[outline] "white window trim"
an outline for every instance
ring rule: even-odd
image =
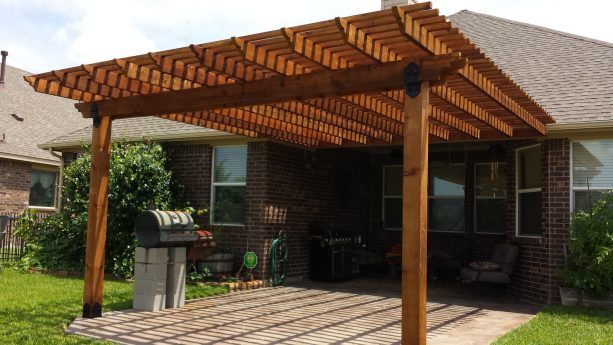
[[[246,225],[243,223],[236,223],[218,222],[214,222],[215,193],[215,186],[242,186],[246,187],[246,182],[215,182],[215,148],[220,147],[247,147],[247,145],[242,144],[240,145],[221,145],[212,147],[211,173],[211,186],[210,190],[211,198],[209,221],[211,225],[224,226],[232,226],[241,227]],[[248,154],[248,147],[247,149],[247,156]],[[244,163],[247,164],[247,162]]]
[[[541,147],[541,162],[542,160],[542,146],[539,142],[539,144],[531,145],[519,148],[515,150],[515,237],[536,238],[542,238],[542,227],[541,230],[541,235],[520,234],[519,227],[519,195],[522,194],[529,193],[542,192],[542,187],[537,188],[523,189],[519,190],[519,152],[527,150],[537,147]],[[542,170],[540,174],[542,178]],[[541,221],[542,224],[542,218]]]
[[[394,227],[386,227],[385,210],[385,199],[402,199],[402,189],[399,196],[387,196],[385,193],[385,187],[386,179],[385,181],[386,171],[387,168],[396,168],[400,167],[402,170],[402,165],[398,164],[391,165],[383,165],[382,170],[382,191],[381,218],[383,221],[384,226],[384,230],[397,231],[402,231],[402,225],[400,228]],[[402,217],[401,220],[402,223]]]
[[[54,167],[39,166],[38,165],[30,167],[30,176],[34,170],[51,172],[55,173],[55,191],[54,195],[53,206],[30,205],[29,201],[30,195],[30,188],[28,185],[28,209],[46,211],[57,211],[58,202],[58,198],[61,194],[61,191],[59,189],[59,178],[60,174],[58,170]]]
[[[570,203],[570,211],[571,216],[574,211],[575,205],[575,191],[588,191],[588,187],[574,187],[574,143],[589,142],[613,141],[613,139],[588,139],[586,140],[576,140],[570,141],[570,161],[569,165],[570,173],[569,171],[570,181]],[[589,186],[589,192],[596,191],[606,191],[613,190],[613,185],[608,188],[600,186],[596,187]]]
[[[485,200],[483,199],[492,200],[507,200],[507,191],[505,188],[505,196],[498,197],[482,196],[477,196],[477,185],[476,181],[477,177],[477,166],[486,166],[491,163],[475,163],[474,168],[473,179],[474,177],[473,186],[473,204],[474,202],[473,209],[473,231],[475,234],[496,235],[506,235],[506,227],[503,232],[493,232],[477,231],[477,200]],[[498,164],[506,166],[508,164],[505,162],[501,162]]]
[[[466,197],[466,169],[467,163],[449,163],[448,166],[451,167],[464,167],[464,175],[465,179],[464,184],[464,196],[433,196],[429,195],[429,190],[428,193],[428,200],[433,199],[460,199],[465,201]],[[430,232],[439,233],[462,234],[466,234],[467,229],[466,226],[466,202],[464,208],[464,214],[465,220],[464,227],[462,231],[453,231],[434,229],[430,228],[429,223],[427,231]],[[430,178],[430,166],[428,172],[428,182]],[[466,152],[465,157],[466,159]]]

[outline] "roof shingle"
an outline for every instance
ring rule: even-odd
[[[464,10],[450,16],[451,23],[456,26],[504,71],[555,118],[557,123],[613,121],[613,44],[533,25]]]

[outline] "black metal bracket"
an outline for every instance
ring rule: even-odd
[[[98,128],[101,122],[101,118],[98,113],[98,107],[96,103],[93,103],[92,106],[91,111],[91,115],[93,122],[93,126],[96,128]]]
[[[86,318],[94,318],[101,317],[102,315],[102,306],[98,303],[94,303],[94,304],[90,306],[89,304],[85,303],[83,306],[83,317]]]
[[[421,88],[420,75],[420,66],[413,62],[406,66],[405,71],[405,89],[406,95],[412,98],[416,98],[420,93]]]

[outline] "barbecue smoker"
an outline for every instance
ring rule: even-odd
[[[184,212],[176,211],[147,210],[138,215],[135,221],[135,233],[137,241],[141,247],[147,248],[172,247],[177,247],[186,246],[199,239],[199,237],[194,228],[194,222],[190,214]]]
[[[195,232],[193,219],[188,213],[176,211],[147,210],[138,215],[135,221],[135,235],[139,245],[136,249],[135,256],[134,295],[133,308],[138,310],[157,311],[167,308],[176,308],[184,305],[185,297],[186,257],[186,247],[196,241],[201,237]]]
[[[334,282],[345,280],[352,278],[353,274],[352,269],[352,263],[353,257],[352,252],[352,248],[360,244],[361,240],[360,236],[352,234],[348,232],[335,230],[332,226],[322,226],[318,224],[312,224],[310,227],[310,280]]]

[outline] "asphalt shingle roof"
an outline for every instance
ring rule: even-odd
[[[170,139],[178,137],[188,137],[195,138],[202,136],[216,134],[226,134],[216,130],[164,119],[157,117],[150,116],[146,117],[132,118],[114,120],[112,126],[112,137],[114,141],[123,140],[130,141]],[[42,147],[73,147],[91,142],[92,125],[68,133],[54,139],[42,145]],[[87,122],[91,123],[91,120]]]
[[[4,137],[4,142],[0,142],[0,153],[19,156],[26,159],[31,158],[58,161],[58,159],[47,152],[38,148],[37,144],[44,143],[68,131],[73,131],[88,125],[90,121],[83,119],[81,115],[74,107],[74,101],[35,92],[23,78],[28,72],[6,65],[5,84],[0,84],[0,141]],[[19,122],[18,117],[24,120]]]
[[[533,25],[464,10],[448,17],[453,25],[457,27],[505,72],[554,117],[557,123],[604,121],[613,121],[613,44]]]

